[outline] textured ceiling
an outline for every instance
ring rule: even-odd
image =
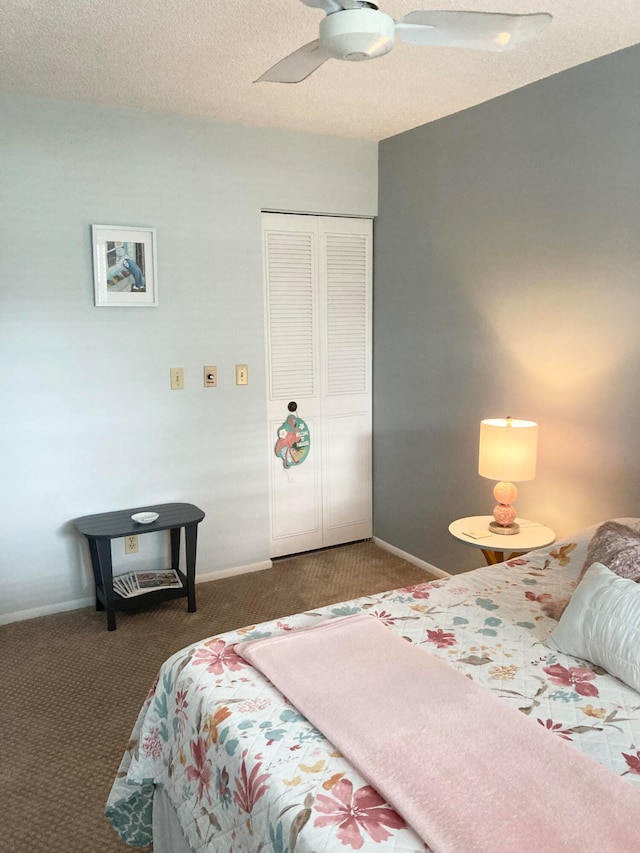
[[[302,84],[251,83],[268,67],[316,36],[322,12],[294,0],[75,0],[0,0],[0,89],[8,92],[54,97],[348,137],[379,140],[487,100],[570,67],[640,42],[640,0],[443,0],[380,0],[381,9],[396,19],[419,8],[527,13],[547,10],[555,18],[540,38],[509,53],[485,53],[449,48],[419,47],[397,42],[391,54],[368,62],[353,63],[330,60]]]

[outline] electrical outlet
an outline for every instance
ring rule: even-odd
[[[204,366],[203,370],[204,374],[204,387],[216,387],[217,383],[217,370],[216,366]]]
[[[240,364],[236,366],[236,385],[248,385],[248,366]]]
[[[130,535],[125,537],[125,554],[132,554],[138,552],[138,535]]]
[[[170,368],[171,386],[171,390],[180,390],[184,389],[184,368]]]

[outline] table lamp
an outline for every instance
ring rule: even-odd
[[[515,523],[516,513],[513,503],[519,494],[513,481],[524,481],[534,479],[536,470],[537,434],[538,426],[535,422],[508,417],[501,419],[488,419],[481,421],[479,448],[479,476],[498,481],[493,490],[493,496],[498,502],[493,511],[493,520],[489,525],[490,531],[497,534],[510,535],[519,533],[519,525]]]

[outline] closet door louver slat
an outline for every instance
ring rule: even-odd
[[[267,301],[270,359],[270,399],[275,400],[288,398],[314,396],[316,392],[315,377],[316,373],[315,356],[316,346],[314,320],[314,242],[312,234],[280,231],[269,231],[266,235],[266,255],[268,290]]]
[[[367,365],[368,361],[368,325],[367,310],[368,286],[367,241],[365,236],[328,233],[326,237],[327,310],[327,394],[340,394],[365,393],[368,389]]]

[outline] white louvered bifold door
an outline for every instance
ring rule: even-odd
[[[328,218],[319,218],[319,274],[320,290],[319,309],[322,319],[321,344],[321,396],[323,447],[323,545],[328,546],[370,537],[372,533],[371,432],[371,220]]]
[[[271,556],[278,556],[371,537],[371,253],[372,229],[370,220],[273,214],[263,214],[263,221],[267,338],[267,374],[271,501]],[[288,415],[288,403],[297,403],[297,413],[309,426],[312,446],[303,464],[286,469],[274,451],[278,430]]]

